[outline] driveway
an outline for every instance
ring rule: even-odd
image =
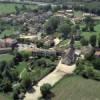
[[[60,60],[58,65],[55,70],[48,75],[38,82],[37,86],[33,86],[33,87],[35,90],[35,92],[31,93],[26,93],[24,100],[38,100],[38,99],[41,95],[40,88],[43,84],[48,83],[52,86],[54,85],[63,78],[66,74],[70,74],[73,73],[73,72],[75,69],[76,68],[75,65],[70,66],[62,64],[61,61],[62,60]]]

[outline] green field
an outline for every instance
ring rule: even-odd
[[[85,79],[79,76],[75,76],[69,77],[66,76],[66,77],[62,79],[59,83],[56,84],[52,90],[55,96],[54,97],[52,100],[100,100],[100,82],[94,81],[95,80]]]
[[[9,54],[0,54],[0,61],[11,61],[13,57],[13,55]]]
[[[15,7],[16,6],[18,6],[20,9],[22,6],[22,4],[9,3],[0,3],[0,14],[4,14],[9,13],[16,12]],[[26,5],[26,7],[33,9],[38,6],[34,5]]]

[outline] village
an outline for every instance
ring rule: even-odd
[[[4,100],[59,100],[57,99],[52,99],[57,97],[50,95],[54,92],[47,90],[42,91],[42,87],[47,88],[51,87],[56,86],[56,83],[63,79],[66,76],[74,76],[74,75],[93,80],[100,81],[100,44],[100,15],[92,13],[74,9],[73,6],[69,5],[66,7],[59,6],[45,5],[40,6],[35,4],[35,8],[32,8],[28,5],[21,4],[21,7],[15,6],[15,12],[7,14],[0,14],[0,83],[0,93],[7,94],[9,95],[8,99]],[[98,96],[97,98],[98,100],[100,99]],[[5,96],[0,96],[3,98]]]

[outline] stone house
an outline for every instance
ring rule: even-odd
[[[62,63],[68,65],[70,65],[74,63],[76,58],[75,51],[75,49],[73,48],[68,48],[68,50],[66,50],[65,54],[63,56]]]

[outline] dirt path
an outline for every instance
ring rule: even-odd
[[[26,93],[24,100],[39,100],[37,99],[41,96],[40,87],[41,86],[45,83],[48,83],[52,85],[52,86],[56,83],[62,78],[64,77],[64,75],[73,73],[73,72],[75,69],[75,65],[70,66],[62,64],[61,65],[61,60],[55,70],[44,78],[38,82],[38,85],[33,87],[35,90],[35,92],[31,93]]]

